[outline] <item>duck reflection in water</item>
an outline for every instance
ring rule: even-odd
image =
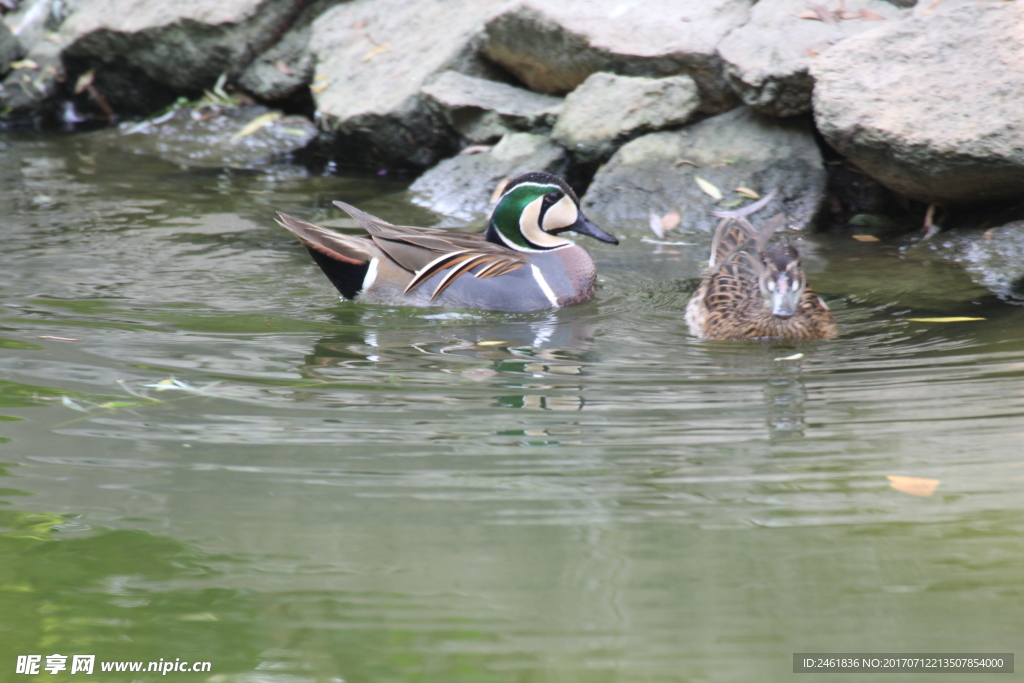
[[[585,404],[582,384],[577,378],[584,375],[591,359],[596,325],[590,311],[560,311],[539,315],[509,317],[486,313],[431,312],[405,309],[363,310],[356,316],[346,310],[348,332],[322,338],[305,358],[301,371],[309,379],[327,382],[367,382],[366,368],[375,369],[374,381],[401,382],[403,377],[419,376],[428,368],[451,374],[464,387],[489,384],[501,392],[493,397],[493,405],[526,409],[579,411]],[[424,355],[437,358],[427,366],[424,362]]]

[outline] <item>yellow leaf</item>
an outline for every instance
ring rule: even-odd
[[[784,357],[775,358],[774,361],[782,361],[799,360],[803,358],[804,354],[799,352],[792,355]]]
[[[485,341],[481,341],[477,342],[477,346],[495,346],[508,345],[509,342],[497,340],[489,340]]]
[[[255,132],[265,126],[282,117],[283,113],[279,111],[272,111],[257,117],[244,126],[239,132],[232,136],[231,141],[233,142],[239,139]]]
[[[362,61],[364,62],[368,61],[373,58],[382,53],[390,50],[390,47],[386,44],[381,44],[376,46],[370,50],[363,56]]]
[[[677,227],[681,222],[681,216],[679,211],[672,211],[661,218],[662,227],[664,231],[668,231]]]
[[[744,196],[755,200],[760,199],[760,195],[755,191],[745,186],[741,186],[737,187],[734,191]]]
[[[873,235],[865,234],[856,234],[851,236],[854,239],[861,242],[880,242],[879,238]]]
[[[986,318],[978,317],[965,317],[955,316],[953,317],[918,318],[907,318],[906,321],[937,323],[942,323],[961,322],[986,320]]]
[[[941,482],[936,479],[923,478],[894,475],[886,475],[891,487],[897,490],[911,495],[922,496],[929,496],[933,494]]]
[[[13,70],[22,69],[38,69],[39,65],[34,61],[30,59],[23,59],[10,63],[9,68]]]
[[[314,80],[318,82],[314,85],[310,85],[310,90],[316,93],[321,93],[328,87],[329,83],[326,76],[321,74],[316,76]]]
[[[92,84],[96,73],[95,69],[90,69],[78,78],[74,90],[74,94],[80,94]]]
[[[723,196],[720,190],[715,185],[700,177],[694,176],[695,181],[702,191],[716,200],[721,200]]]

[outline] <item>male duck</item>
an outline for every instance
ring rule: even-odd
[[[514,312],[543,310],[581,303],[590,297],[596,285],[596,266],[587,251],[559,233],[569,230],[617,245],[619,240],[590,223],[581,212],[576,194],[563,180],[551,174],[535,172],[518,176],[507,184],[484,233],[471,234],[438,229],[395,226],[342,202],[333,202],[357,221],[370,234],[353,236],[336,233],[281,213],[279,223],[298,237],[343,297],[373,303],[484,309]]]
[[[824,302],[808,287],[797,250],[788,244],[765,245],[778,224],[771,222],[758,230],[743,218],[726,218],[717,227],[713,240],[709,269],[687,306],[685,318],[691,333],[703,338],[721,340],[773,338],[789,341],[835,338],[838,334],[836,323]]]

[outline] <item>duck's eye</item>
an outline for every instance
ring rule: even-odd
[[[562,196],[562,193],[558,191],[552,191],[545,196],[545,202],[548,204],[553,204],[560,200]]]

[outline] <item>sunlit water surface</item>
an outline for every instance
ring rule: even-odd
[[[209,660],[211,674],[103,674],[103,680],[320,681],[791,681],[793,652],[1013,652],[1024,629],[1024,309],[999,303],[924,247],[824,238],[803,243],[812,282],[834,310],[845,334],[837,341],[791,345],[701,342],[688,335],[681,316],[706,248],[647,242],[641,226],[602,226],[625,237],[619,248],[587,240],[602,276],[596,301],[572,310],[526,315],[371,307],[341,301],[301,247],[272,221],[275,210],[345,226],[329,202],[340,198],[397,223],[445,223],[409,202],[403,181],[384,177],[319,177],[285,165],[259,172],[184,169],[149,158],[99,156],[84,137],[9,137],[0,147],[0,422],[0,545],[0,680],[10,679],[18,654],[95,654],[98,660]],[[933,496],[915,496],[889,487],[888,474],[940,480]],[[913,322],[909,318],[984,317],[963,323]],[[80,680],[65,671],[47,680]]]

